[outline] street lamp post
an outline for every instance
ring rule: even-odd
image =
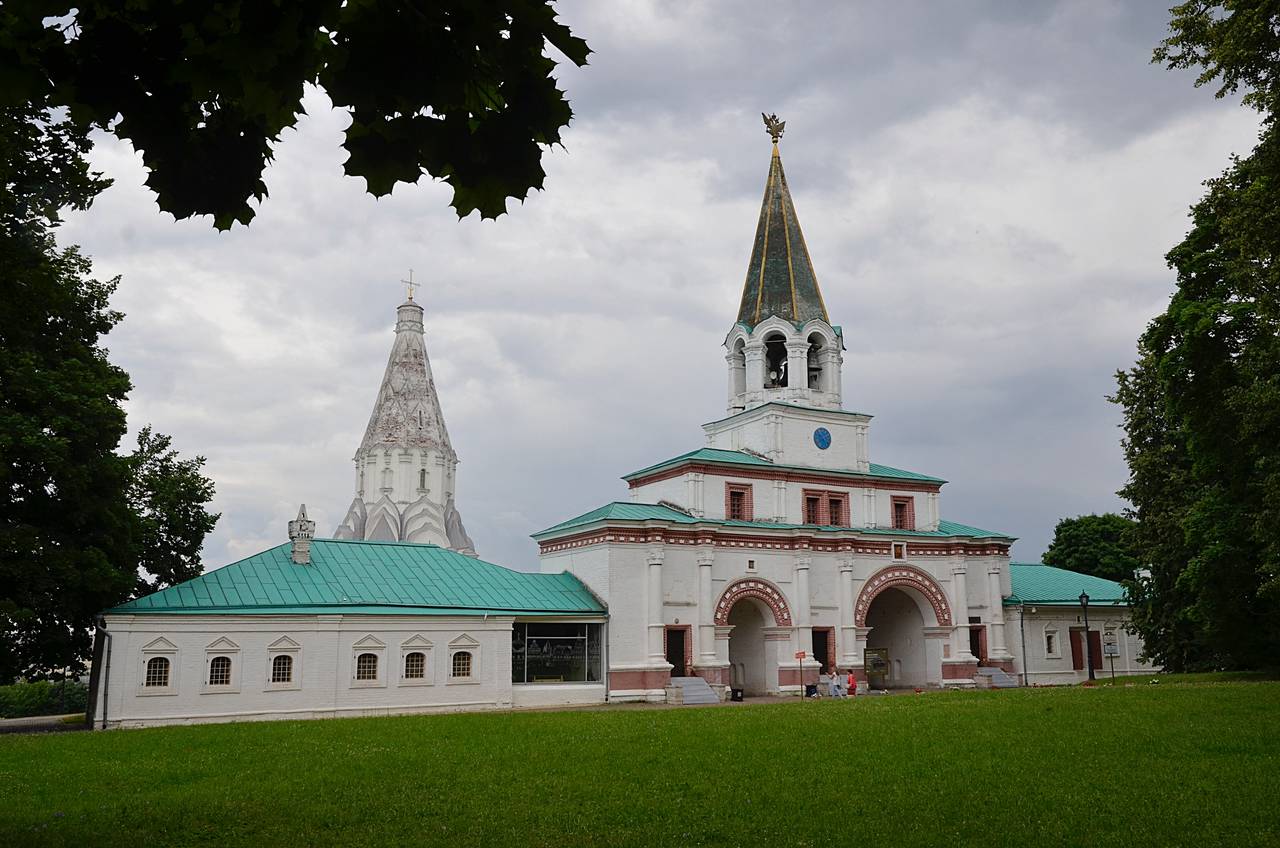
[[[1084,629],[1084,643],[1083,647],[1086,658],[1086,662],[1089,681],[1095,681],[1095,673],[1092,659],[1091,646],[1089,636],[1088,603],[1090,599],[1088,593],[1083,591],[1078,598],[1083,611]]]

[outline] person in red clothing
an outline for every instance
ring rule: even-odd
[[[847,677],[847,697],[855,697],[857,690],[857,680],[854,671],[850,670]]]

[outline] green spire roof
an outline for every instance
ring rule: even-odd
[[[314,614],[419,615],[602,615],[606,609],[574,575],[567,573],[536,573],[516,571],[429,544],[317,539],[311,545],[311,564],[293,564],[289,544],[280,545],[169,588],[135,599],[106,612],[118,614]]]
[[[738,317],[739,322],[751,328],[771,316],[778,316],[798,326],[816,317],[830,323],[790,194],[777,145],[775,141],[761,210]]]

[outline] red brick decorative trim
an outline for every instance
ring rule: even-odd
[[[609,688],[610,692],[642,690],[657,690],[664,689],[670,685],[670,670],[655,670],[622,670],[609,672]]]
[[[855,626],[865,627],[868,609],[875,597],[886,589],[903,586],[911,587],[924,595],[931,605],[939,626],[950,626],[952,622],[952,613],[944,591],[941,587],[929,574],[915,567],[906,565],[896,565],[878,571],[867,580],[855,604]]]
[[[877,535],[875,528],[857,528],[815,531],[778,531],[780,535],[767,535],[743,532],[741,528],[686,530],[662,527],[604,527],[539,542],[540,553],[544,554],[602,544],[619,544],[712,545],[719,548],[745,548],[786,551],[810,551],[828,553],[857,553],[889,557],[891,553],[890,541],[860,539],[860,535]],[[1007,556],[1010,548],[1007,543],[939,542],[910,541],[906,553],[911,559],[941,556]]]
[[[689,463],[676,466],[628,481],[629,487],[634,488],[691,473],[709,474],[723,477],[774,480],[851,488],[869,488],[902,491],[939,492],[942,484],[913,480],[857,476],[857,472],[843,472],[833,471],[828,474],[818,470],[804,471],[795,471],[756,466],[726,466],[701,463]]]
[[[715,607],[714,624],[721,626],[728,624],[728,616],[735,603],[742,598],[755,598],[766,604],[773,613],[775,626],[786,627],[791,626],[792,619],[784,594],[775,584],[760,578],[743,578],[730,583],[725,589]]]
[[[977,663],[946,663],[944,662],[942,666],[942,676],[944,680],[952,680],[971,679],[976,676],[978,667]]]
[[[685,631],[684,648],[684,666],[687,674],[692,674],[693,650],[692,640],[693,642],[692,625],[665,625],[663,632],[663,646],[664,656],[668,655],[668,634],[674,630]]]
[[[753,499],[753,486],[749,484],[740,484],[725,482],[725,495],[724,514],[726,519],[752,521],[754,516]],[[734,516],[731,507],[732,496],[739,492],[742,496],[742,512],[740,516]]]
[[[849,493],[827,490],[802,489],[803,517],[804,523],[839,526],[849,526]],[[810,514],[809,505],[810,499],[815,499],[817,503],[816,514]],[[834,501],[836,508],[833,513],[831,508]]]

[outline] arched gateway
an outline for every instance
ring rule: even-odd
[[[929,574],[915,567],[903,565],[882,569],[867,580],[855,603],[855,625],[866,631],[865,657],[870,654],[865,667],[874,684],[890,687],[913,687],[942,681],[943,640],[953,624],[953,616],[946,592]],[[877,656],[884,666],[877,674],[872,672]]]
[[[789,644],[792,615],[783,592],[770,581],[758,578],[743,578],[730,583],[722,593],[715,607],[714,620],[716,626],[728,628],[729,684],[735,688],[741,688],[749,695],[759,695],[778,688],[779,652]]]

